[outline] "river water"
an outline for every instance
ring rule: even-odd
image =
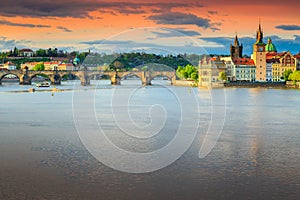
[[[51,92],[52,88],[40,89],[32,93],[26,91],[33,86],[21,86],[15,83],[3,83],[0,87],[0,163],[0,199],[146,199],[300,199],[300,90],[268,89],[261,88],[249,89],[238,88],[215,89],[211,90],[194,88],[168,86],[168,82],[156,80],[152,86],[140,87],[141,82],[134,80],[123,81],[121,86],[110,86],[108,81],[102,81],[93,81],[91,86],[82,87],[76,82],[68,81],[57,87],[62,92]],[[85,133],[80,127],[78,116],[85,117],[84,113],[74,113],[74,111],[86,110],[84,102],[91,103],[89,98],[78,101],[73,97],[78,97],[92,93],[94,115],[103,131],[107,133],[107,137],[117,146],[128,151],[140,153],[150,152],[162,148],[175,138],[180,122],[185,119],[193,125],[198,119],[198,129],[191,145],[181,156],[169,165],[155,171],[144,173],[131,173],[120,171],[103,164],[90,153],[83,139]],[[198,158],[199,151],[210,129],[216,137],[213,127],[221,127],[220,135],[212,149],[204,158]],[[166,118],[162,131],[155,130],[155,136],[143,131],[137,131],[133,137],[120,134],[120,127],[124,129],[123,134],[132,131],[131,127],[136,127],[136,130],[146,130],[150,122],[159,124]],[[196,97],[200,108],[189,111],[189,98]],[[220,120],[211,124],[212,116],[221,116]],[[122,113],[129,110],[132,124],[128,124],[128,116]],[[125,157],[118,157],[119,165],[126,162]],[[181,108],[188,110],[192,115],[183,115]],[[117,106],[122,102],[129,107],[125,109]],[[177,92],[186,96],[185,100],[178,98]],[[125,97],[128,91],[132,91],[130,98]],[[199,118],[194,114],[199,111]],[[110,152],[103,149],[103,154]],[[91,122],[90,117],[85,123]]]

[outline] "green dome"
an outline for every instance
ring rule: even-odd
[[[274,44],[273,44],[271,39],[269,38],[268,37],[268,42],[266,46],[265,47],[266,51],[269,52],[277,52],[277,50]]]

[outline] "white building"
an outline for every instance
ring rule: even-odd
[[[232,81],[236,80],[235,79],[235,74],[234,76],[235,72],[234,74],[235,67],[234,63],[232,59],[232,57],[221,57],[223,58],[219,58],[223,61],[224,61],[226,69],[226,72],[227,80]]]
[[[236,81],[243,81],[254,82],[256,79],[256,68],[255,64],[253,60],[249,58],[234,58],[233,61],[234,65],[233,72],[233,76]]]
[[[1,66],[1,69],[12,70],[16,70],[17,68],[17,67],[14,63],[10,62],[7,62]]]

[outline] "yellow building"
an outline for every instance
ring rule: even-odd
[[[297,61],[295,57],[289,52],[284,52],[274,56],[274,61],[272,64],[272,81],[274,82],[283,81],[284,79],[284,73],[286,70],[290,70],[295,71],[297,67]]]
[[[60,63],[60,61],[51,61],[49,62],[44,62],[44,68],[45,66],[44,70],[53,70],[57,69]]]
[[[25,69],[32,70],[35,66],[36,64],[40,64],[44,62],[27,62],[23,64],[21,64],[21,69]]]

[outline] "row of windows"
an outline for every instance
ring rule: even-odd
[[[236,73],[255,73],[255,70],[240,70],[242,71],[236,70]]]
[[[253,75],[238,75],[235,77],[240,78],[255,78],[255,76]]]

